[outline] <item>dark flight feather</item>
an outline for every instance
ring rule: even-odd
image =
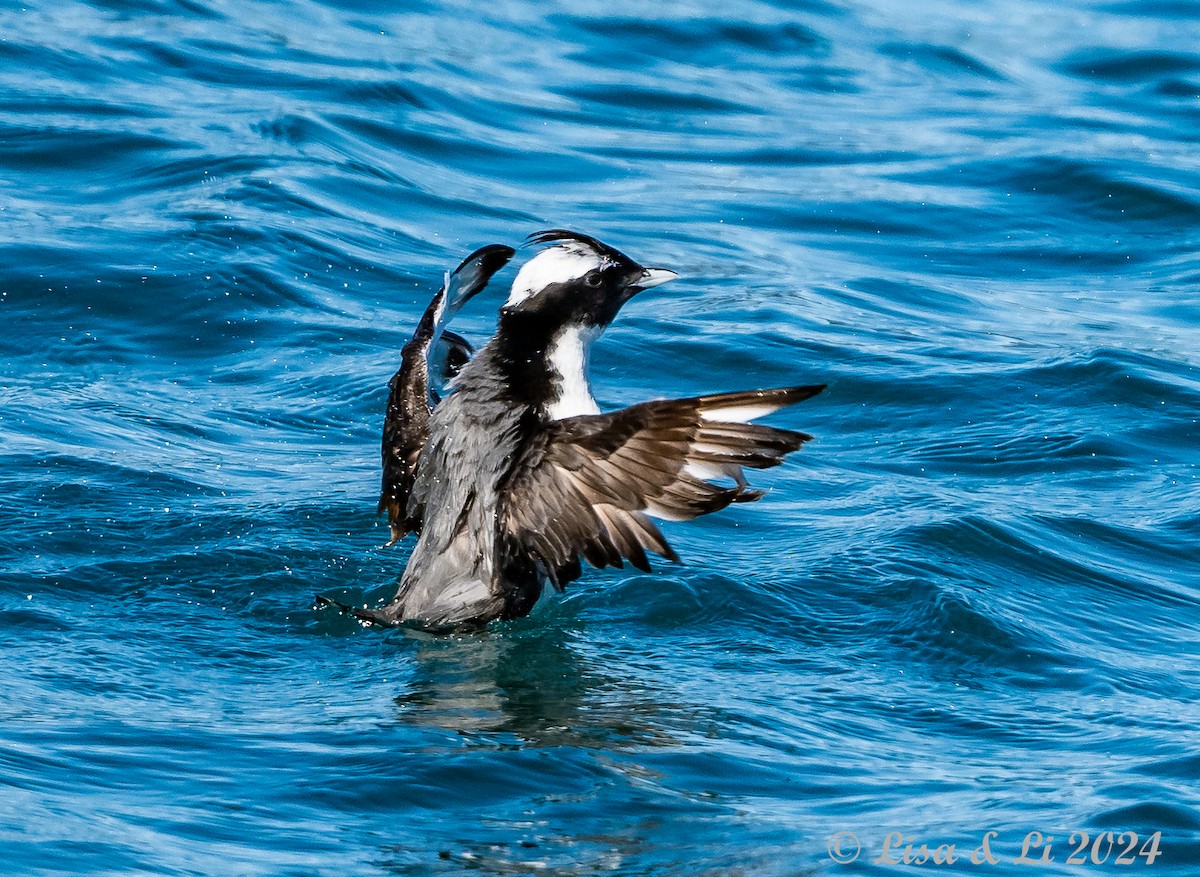
[[[762,390],[642,403],[610,414],[584,415],[551,422],[532,441],[515,467],[500,508],[500,525],[511,545],[521,547],[537,560],[553,584],[560,589],[580,574],[579,556],[595,567],[621,566],[623,557],[640,569],[649,570],[648,551],[671,560],[679,560],[649,516],[683,521],[721,509],[732,503],[757,500],[764,493],[750,489],[741,469],[773,467],[811,438],[806,434],[743,421],[807,399],[823,389],[823,385]],[[709,479],[730,479],[733,485],[715,484]]]

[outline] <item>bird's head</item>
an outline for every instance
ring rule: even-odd
[[[558,323],[602,330],[610,324],[623,304],[638,292],[678,278],[676,273],[665,268],[645,268],[617,250],[587,235],[563,230],[537,232],[528,239],[530,243],[550,245],[525,263],[514,280],[511,293],[502,310],[506,313],[534,314]]]

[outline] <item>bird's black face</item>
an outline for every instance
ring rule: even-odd
[[[544,232],[532,237],[535,241],[555,244],[532,258],[518,274],[504,311],[538,316],[564,326],[572,325],[603,328],[612,322],[622,305],[638,292],[677,278],[675,272],[658,268],[646,269],[618,251],[592,238],[567,232]]]

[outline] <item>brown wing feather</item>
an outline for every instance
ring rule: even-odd
[[[550,423],[516,467],[501,507],[501,527],[512,543],[523,546],[559,588],[580,575],[579,556],[595,567],[621,566],[623,557],[640,569],[649,571],[648,551],[671,560],[679,560],[649,516],[686,521],[738,502],[757,500],[763,493],[749,488],[742,468],[772,468],[811,438],[807,434],[744,422],[817,394],[823,385],[755,391],[642,403],[610,414],[578,416]],[[709,479],[731,479],[732,485],[712,483]]]

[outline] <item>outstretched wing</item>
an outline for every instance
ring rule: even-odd
[[[516,254],[512,247],[491,244],[472,253],[450,274],[425,311],[411,339],[403,348],[401,366],[389,382],[390,392],[385,416],[382,439],[382,488],[378,508],[387,511],[393,542],[420,526],[421,514],[410,515],[407,508],[421,451],[428,440],[431,398],[430,353],[446,333],[451,350],[463,355],[463,346],[469,352],[469,346],[459,336],[445,332],[445,326],[466,301],[485,288],[490,278]]]
[[[522,551],[538,563],[558,588],[581,575],[581,557],[595,567],[622,566],[624,558],[643,571],[650,571],[647,550],[670,560],[679,560],[649,516],[670,520],[688,520],[738,502],[757,500],[763,493],[748,486],[742,467],[760,469],[778,465],[786,454],[797,450],[812,436],[748,422],[819,393],[824,385],[751,391],[644,403],[608,414],[578,416],[550,422],[513,471],[500,512],[501,529],[509,550]],[[712,483],[714,479],[732,481],[724,485]]]

